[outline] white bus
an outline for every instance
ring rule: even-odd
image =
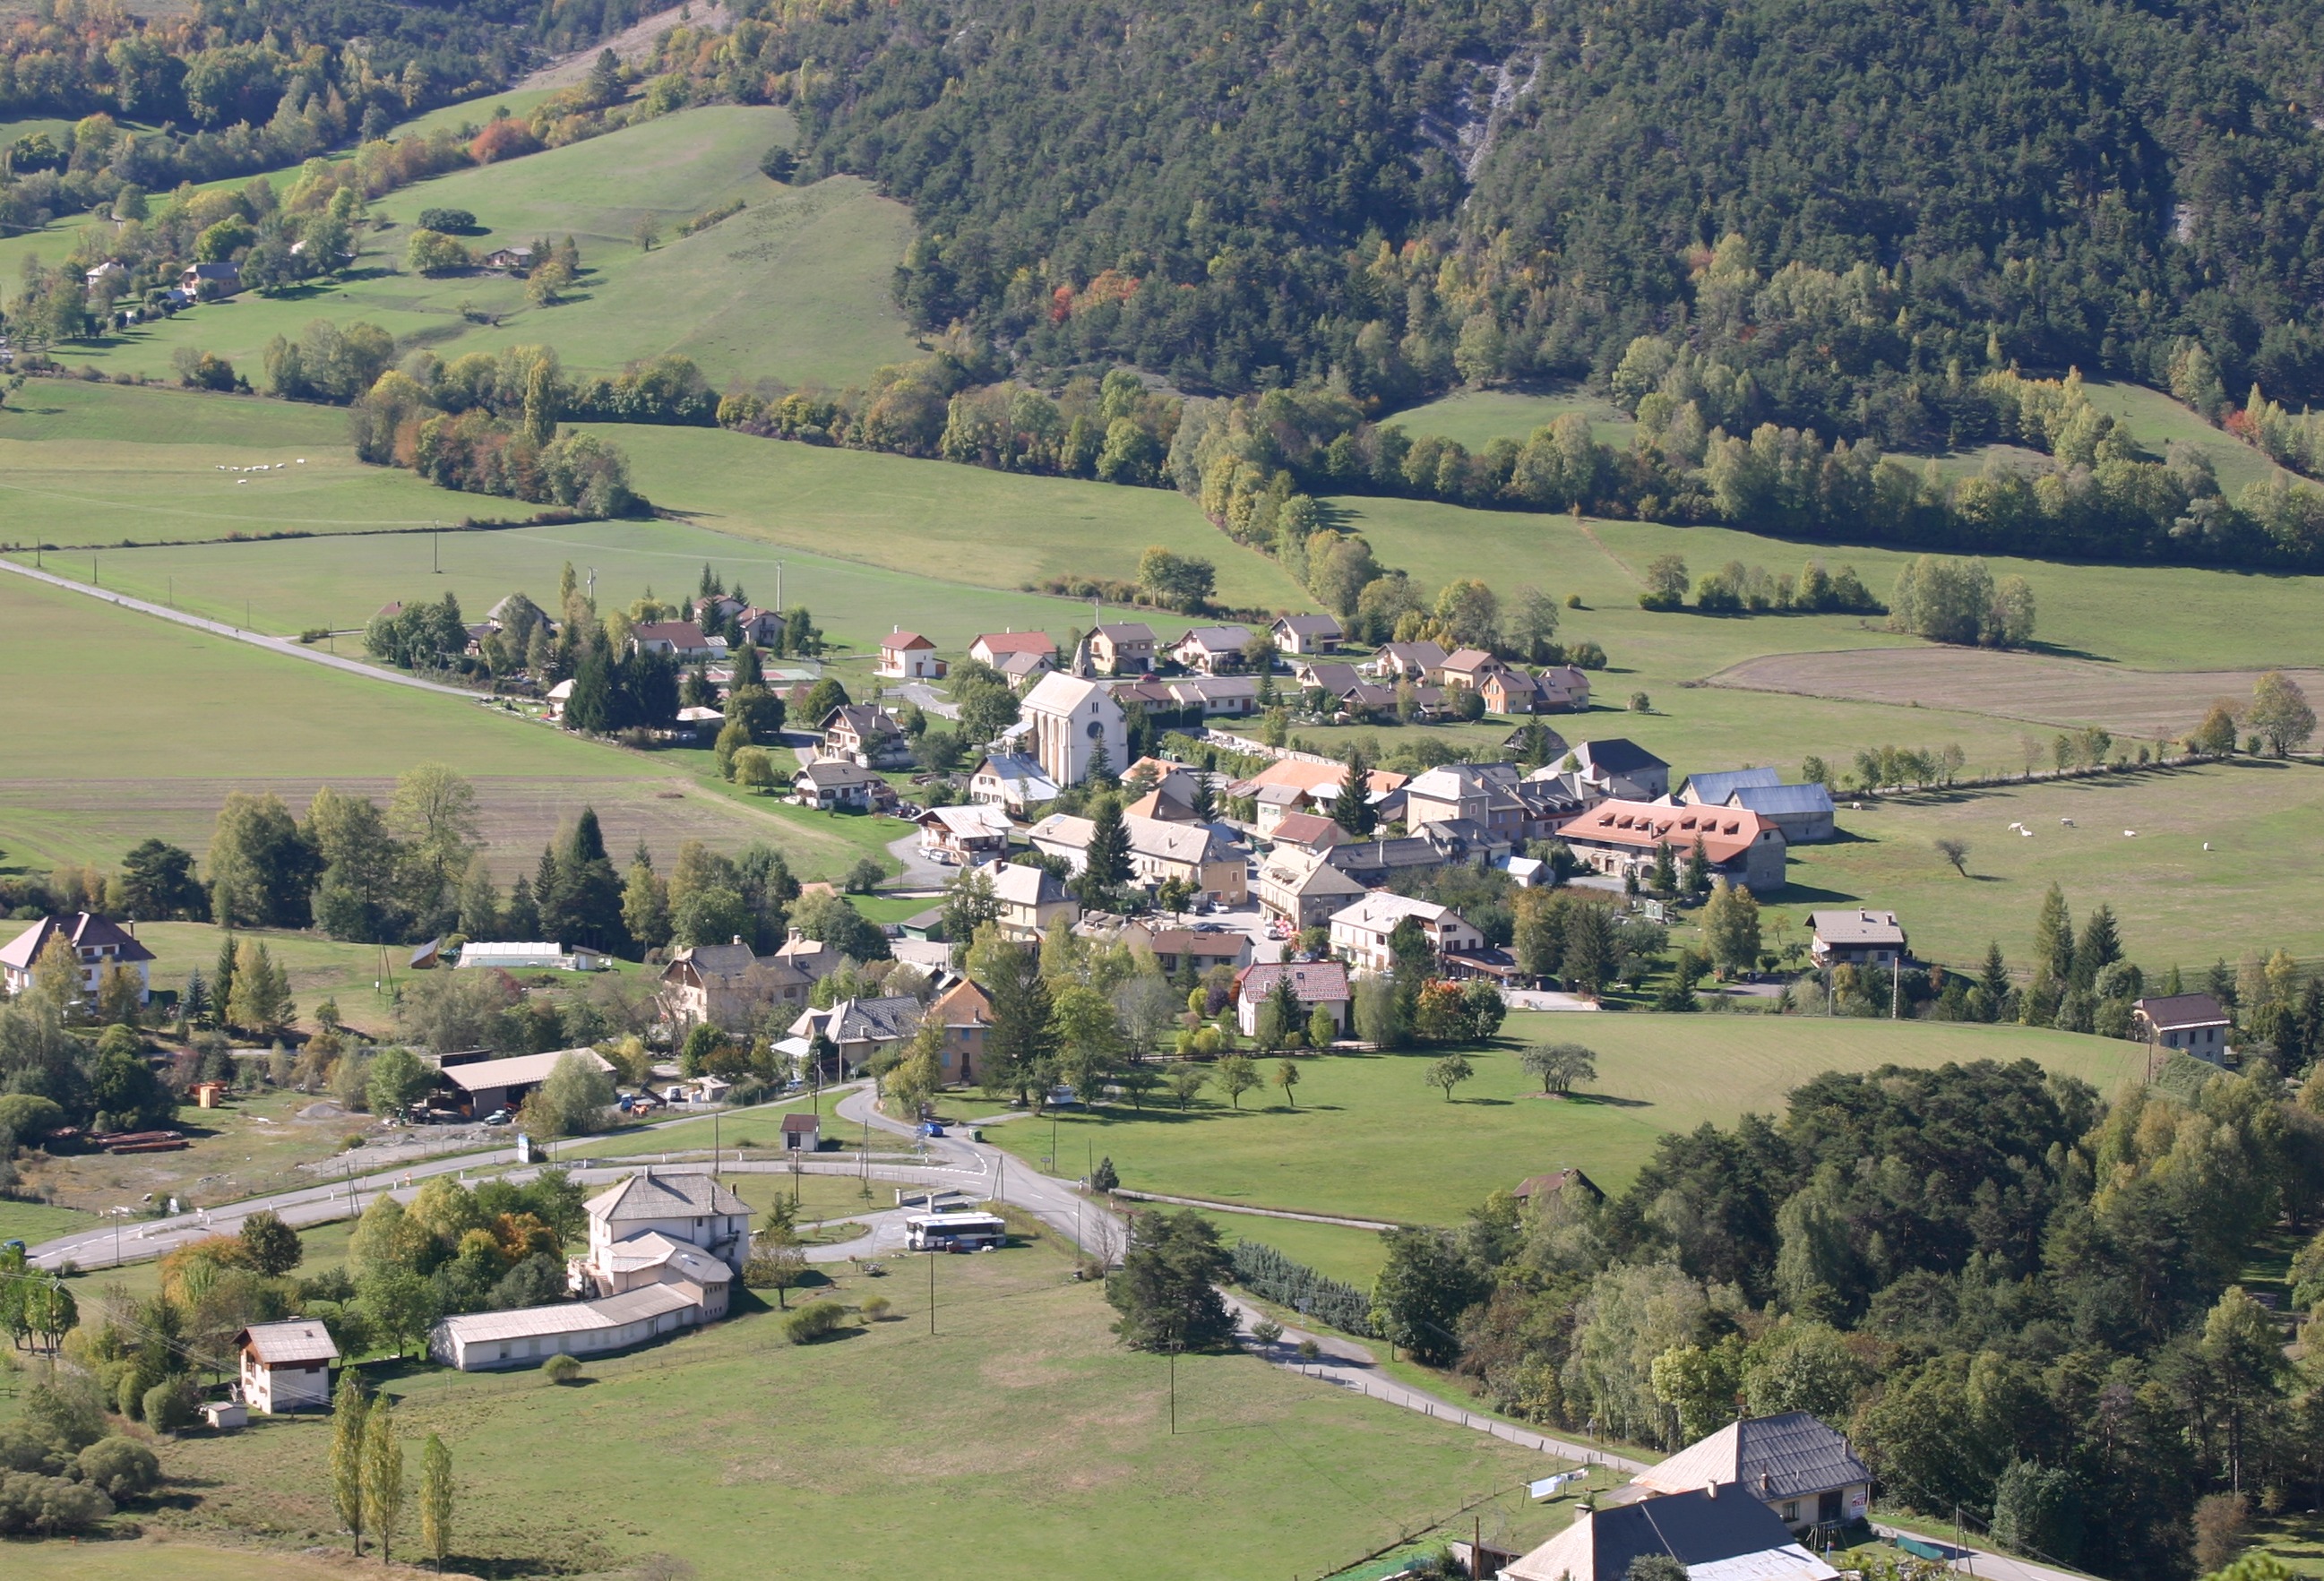
[[[1006,1223],[996,1215],[976,1212],[917,1214],[906,1220],[908,1250],[978,1251],[1004,1245],[1007,1234]]]

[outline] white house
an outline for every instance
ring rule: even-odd
[[[1033,756],[1046,777],[1059,786],[1076,785],[1087,777],[1102,749],[1106,762],[1117,774],[1127,767],[1127,735],[1124,711],[1108,690],[1091,681],[1059,673],[1047,674],[1025,695],[1020,716],[1031,725],[1029,735]]]
[[[1868,1514],[1871,1474],[1844,1437],[1806,1411],[1797,1411],[1731,1422],[1634,1477],[1632,1485],[1657,1494],[1734,1485],[1760,1503],[1793,1532],[1861,1520]]]
[[[1330,614],[1285,615],[1276,620],[1270,631],[1278,649],[1288,655],[1299,656],[1335,652],[1345,636],[1340,622]]]
[[[278,1322],[252,1325],[237,1333],[235,1343],[239,1355],[239,1391],[244,1403],[267,1415],[303,1409],[327,1409],[331,1402],[330,1365],[340,1355],[326,1327],[318,1320],[296,1318]]]
[[[1348,1030],[1351,1000],[1345,967],[1336,961],[1265,963],[1247,967],[1238,974],[1235,988],[1238,1027],[1244,1036],[1256,1036],[1260,1007],[1276,994],[1277,983],[1288,974],[1301,1014],[1299,1030],[1304,1030],[1314,1009],[1324,1008],[1342,1034]]]
[[[943,678],[948,666],[936,656],[936,643],[927,636],[897,628],[881,639],[881,657],[874,672],[882,678],[913,680]]]
[[[633,628],[630,643],[634,653],[667,655],[681,664],[708,661],[721,650],[714,649],[698,622],[688,620],[669,620],[641,623]]]
[[[706,1172],[660,1171],[650,1166],[588,1200],[588,1252],[568,1264],[568,1284],[586,1300],[507,1311],[463,1314],[438,1321],[429,1336],[429,1352],[437,1360],[464,1372],[518,1366],[558,1354],[604,1354],[725,1316],[732,1285],[749,1253],[749,1208],[737,1196]]]
[[[1022,815],[1028,807],[1055,799],[1061,788],[1047,777],[1038,762],[1019,754],[997,753],[986,757],[972,774],[968,787],[972,803],[997,807],[1013,815]]]
[[[1397,927],[1407,917],[1416,922],[1439,956],[1482,950],[1487,943],[1481,933],[1449,906],[1382,891],[1371,894],[1332,915],[1329,926],[1331,946],[1360,970],[1376,974],[1389,972],[1395,964],[1389,941]]]
[[[150,963],[156,958],[133,936],[102,915],[84,911],[67,915],[47,917],[36,922],[0,951],[0,986],[11,997],[30,988],[41,954],[60,937],[72,950],[79,965],[82,991],[92,997],[99,990],[104,971],[117,966],[135,972],[141,1005],[149,998]]]

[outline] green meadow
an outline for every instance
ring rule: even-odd
[[[803,877],[833,876],[904,831],[889,821],[828,818],[705,780],[707,753],[648,755],[580,739],[475,703],[390,685],[276,655],[11,575],[0,576],[0,622],[22,685],[49,695],[104,700],[101,707],[19,709],[12,717],[0,771],[0,862],[41,871],[61,860],[110,866],[135,841],[151,834],[203,850],[218,805],[231,790],[273,791],[300,809],[321,783],[385,800],[398,774],[420,761],[445,761],[476,782],[484,835],[503,883],[530,868],[542,844],[586,805],[597,809],[610,849],[624,855],[642,838],[666,860],[689,837],[728,850],[761,839],[782,848]]]
[[[1204,519],[1194,503],[1172,490],[1125,488],[1092,482],[1038,477],[689,427],[596,427],[628,454],[634,484],[659,505],[702,526],[762,542],[797,547],[974,585],[1007,588],[1056,574],[1133,578],[1142,549],[1157,543],[1216,562],[1220,602],[1267,608],[1314,608],[1308,596],[1273,562],[1236,547]]]
[[[1571,412],[1579,412],[1591,419],[1592,437],[1602,444],[1627,448],[1637,428],[1634,420],[1607,400],[1574,390],[1558,393],[1525,393],[1514,391],[1462,389],[1435,400],[1396,413],[1381,420],[1399,425],[1415,439],[1434,435],[1456,441],[1473,453],[1482,452],[1497,439],[1507,438],[1521,444],[1539,428]]]
[[[807,605],[838,657],[876,655],[878,639],[899,625],[927,633],[950,653],[961,653],[980,631],[1049,629],[1060,639],[1088,623],[1088,605],[1072,600],[959,584],[800,549],[780,548],[677,519],[588,523],[494,531],[386,534],[244,542],[210,542],[100,555],[105,586],[198,613],[288,636],[321,625],[351,634],[337,639],[338,652],[360,653],[359,631],[373,611],[389,601],[455,597],[472,620],[512,591],[523,591],[544,607],[554,607],[561,570],[569,562],[585,583],[594,570],[600,608],[626,608],[650,592],[667,601],[693,594],[706,564],[728,585],[771,605],[779,577],[783,603]],[[87,557],[50,556],[56,568],[87,581]]]
[[[1464,1507],[1543,1473],[1544,1457],[1452,1424],[1380,1406],[1237,1353],[1166,1360],[1123,1350],[1107,1330],[1112,1316],[1095,1287],[1068,1282],[1065,1257],[1047,1238],[993,1256],[936,1259],[936,1333],[930,1334],[926,1258],[899,1259],[878,1280],[847,1273],[811,1294],[853,1306],[879,1294],[893,1314],[806,1347],[783,1341],[779,1315],[746,1295],[742,1316],[624,1356],[588,1360],[583,1386],[549,1387],[533,1369],[501,1375],[376,1369],[410,1441],[439,1432],[459,1478],[451,1567],[480,1575],[634,1572],[643,1567],[722,1581],[767,1574],[770,1554],[812,1555],[816,1574],[864,1577],[891,1573],[900,1554],[973,1553],[975,1571],[1001,1580],[1079,1573],[1091,1551],[1108,1553],[1107,1574],[1134,1580],[1198,1574],[1325,1575],[1409,1535],[1469,1520]],[[329,1513],[325,1420],[273,1418],[231,1436],[189,1436],[163,1448],[165,1471],[186,1481],[189,1496],[141,1518],[150,1532],[177,1541],[246,1544],[263,1549],[250,1574],[275,1581],[274,1556],[344,1542]],[[609,1435],[621,1439],[622,1478],[652,1495],[575,1502],[572,1491],[603,1481]],[[1511,1535],[1530,1547],[1569,1517],[1508,1503]]]
[[[2126,955],[2155,977],[2175,963],[2191,975],[2218,959],[2282,948],[2305,960],[2324,955],[2324,921],[2310,900],[2324,878],[2324,850],[2312,833],[2324,821],[2324,772],[2311,763],[2245,759],[2236,763],[1876,800],[1842,813],[1843,841],[1791,848],[1787,890],[1771,899],[1796,924],[1790,937],[1805,942],[1805,913],[1818,905],[1863,904],[1897,911],[1917,954],[1974,970],[1992,940],[2015,965],[2030,965],[2035,915],[2051,883],[2062,887],[2078,923],[2102,900],[2116,911]],[[1955,872],[1933,845],[1941,837],[1969,843],[1968,878]]]
[[[347,278],[263,296],[253,291],[70,349],[64,360],[115,372],[169,378],[172,352],[189,345],[220,355],[256,383],[265,345],[318,318],[377,323],[406,345],[425,345],[445,357],[520,344],[550,344],[570,369],[612,372],[636,360],[673,353],[693,356],[714,383],[847,384],[917,353],[887,286],[910,234],[907,212],[852,177],[794,188],[770,180],[756,167],[767,147],[796,136],[786,110],[723,105],[678,113],[557,150],[440,176],[380,198]],[[479,271],[429,279],[402,271],[407,238],[421,209],[437,207],[470,210],[480,229],[462,238],[474,253],[571,234],[580,246],[584,272],[567,301],[553,308],[530,306],[521,279]],[[11,279],[26,253],[57,262],[72,244],[69,229],[55,227],[0,244],[0,265]],[[696,216],[739,200],[743,210],[689,237],[678,228]],[[634,239],[641,222],[656,226],[662,240],[648,252]],[[271,178],[281,188],[296,172]]]
[[[1824,1071],[2025,1058],[2109,1091],[2144,1072],[2144,1046],[2062,1033],[1978,1025],[1718,1015],[1520,1013],[1510,1017],[1499,1047],[1467,1052],[1476,1074],[1450,1101],[1423,1080],[1433,1054],[1331,1055],[1302,1059],[1294,1109],[1273,1085],[1243,1096],[1240,1108],[1210,1089],[1182,1115],[1166,1094],[1149,1099],[1142,1112],[1112,1103],[1090,1117],[1059,1113],[1056,1148],[1074,1174],[1088,1153],[1111,1157],[1125,1188],[1391,1222],[1452,1224],[1489,1194],[1539,1172],[1575,1164],[1611,1193],[1628,1186],[1663,1135],[1710,1122],[1729,1126],[1742,1112],[1779,1113],[1790,1090]],[[1543,1098],[1516,1061],[1518,1045],[1576,1040],[1596,1050],[1599,1077],[1573,1101]],[[1030,1163],[1051,1151],[1047,1117],[993,1126],[986,1136]],[[1254,1218],[1236,1226],[1239,1234],[1285,1246],[1305,1227]]]
[[[507,517],[533,510],[512,501],[437,489],[412,473],[361,464],[348,442],[346,413],[337,409],[246,397],[195,394],[166,389],[44,379],[30,381],[0,407],[0,544],[66,547],[215,539],[281,532],[321,534],[412,530],[467,517]],[[69,560],[60,569],[87,581],[88,564]],[[225,470],[265,464],[263,474]]]

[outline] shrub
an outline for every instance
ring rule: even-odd
[[[785,1332],[791,1342],[798,1345],[809,1344],[826,1337],[839,1328],[844,1321],[845,1310],[839,1303],[832,1301],[816,1301],[802,1308],[789,1316],[785,1322]]]
[[[142,1404],[143,1420],[157,1432],[174,1433],[181,1429],[191,1418],[193,1411],[181,1379],[170,1379],[154,1384],[143,1392]]]
[[[161,1475],[157,1457],[149,1448],[130,1439],[114,1435],[84,1448],[77,1457],[79,1480],[116,1502],[146,1494],[159,1484]]]
[[[1262,1319],[1251,1325],[1250,1332],[1254,1339],[1263,1346],[1271,1347],[1281,1337],[1283,1331],[1282,1326],[1268,1319]]]
[[[887,1297],[874,1295],[862,1302],[859,1310],[866,1322],[877,1322],[885,1319],[892,1310],[892,1304]]]
[[[549,1383],[560,1385],[570,1383],[580,1375],[582,1368],[577,1358],[568,1354],[560,1353],[549,1358],[543,1366],[543,1375]]]
[[[417,218],[418,226],[424,229],[448,234],[463,234],[475,227],[475,216],[468,210],[450,207],[432,207],[421,209]]]
[[[543,145],[525,124],[510,117],[491,122],[469,144],[469,155],[480,165],[539,152]]]
[[[112,1501],[97,1488],[75,1481],[25,1473],[0,1473],[0,1535],[32,1534],[52,1536],[83,1531],[114,1513]]]
[[[1312,1361],[1317,1359],[1322,1354],[1319,1345],[1313,1338],[1300,1340],[1296,1349],[1298,1354],[1303,1359]]]

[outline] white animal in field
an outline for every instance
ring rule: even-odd
[[[2014,822],[2007,826],[2011,832],[2024,832],[2023,823],[2019,822]]]
[[[300,457],[297,459],[297,464],[306,464],[306,458]]]
[[[2136,833],[2135,830],[2126,830],[2123,831],[2125,838],[2136,838]]]
[[[2211,851],[2212,848],[2210,842],[2203,842],[2202,850],[2207,852]]]
[[[247,478],[239,478],[235,480],[238,486],[246,486],[248,480]]]
[[[2074,821],[2071,817],[2061,816],[2060,820],[2061,825],[2067,827],[2076,827]]]
[[[2020,826],[2017,830],[2022,838],[2033,838],[2033,831]]]

